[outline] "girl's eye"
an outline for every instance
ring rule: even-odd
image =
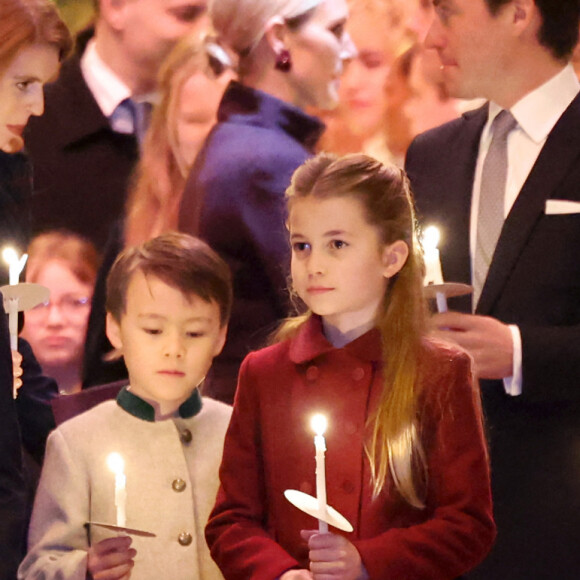
[[[347,245],[347,243],[341,240],[332,240],[330,243],[331,248],[336,249],[341,249],[346,247]]]
[[[20,81],[22,82],[17,82],[16,85],[17,89],[21,91],[25,91],[30,85],[31,83],[28,81]]]
[[[330,30],[338,39],[342,39],[343,36],[345,31],[345,23],[341,23],[331,28]]]
[[[292,250],[297,253],[300,252],[307,251],[305,250],[309,249],[309,244],[305,242],[295,242],[292,246]]]

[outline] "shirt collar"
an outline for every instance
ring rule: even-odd
[[[283,101],[265,92],[245,86],[233,80],[228,86],[226,90],[218,111],[218,121],[228,121],[237,120],[246,124],[261,126],[267,128],[274,128],[278,127],[298,141],[306,148],[313,151],[316,144],[326,126],[318,118],[309,115],[297,107]]]
[[[375,327],[338,350],[329,342],[324,335],[322,327],[322,319],[316,315],[311,315],[309,319],[301,326],[296,335],[291,341],[289,353],[291,361],[297,364],[304,364],[333,351],[343,350],[357,358],[369,362],[380,362],[382,358],[382,343],[379,330]]]
[[[155,422],[155,415],[154,408],[148,403],[130,391],[128,386],[122,388],[117,397],[117,404],[131,415],[148,422]],[[193,417],[201,411],[202,407],[202,399],[198,389],[196,388],[188,399],[179,407],[178,412],[179,416],[184,419]]]
[[[103,113],[106,117],[110,117],[115,109],[122,101],[131,96],[131,90],[102,59],[97,51],[95,40],[91,39],[81,58],[81,70],[86,83]]]
[[[517,102],[510,110],[520,127],[533,142],[540,143],[545,140],[558,121],[580,90],[580,84],[571,64],[568,64],[558,73],[542,85],[529,93]],[[502,109],[497,103],[490,102],[489,117],[487,127],[490,127],[493,120]]]

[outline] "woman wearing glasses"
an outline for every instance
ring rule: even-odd
[[[81,390],[81,371],[84,343],[93,289],[99,265],[99,256],[91,243],[75,234],[61,231],[42,233],[34,239],[30,245],[26,277],[26,281],[42,284],[50,290],[50,300],[40,305],[26,313],[22,336],[28,340],[45,374],[54,378],[57,382],[60,394],[70,394]]]

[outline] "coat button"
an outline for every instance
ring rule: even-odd
[[[313,490],[313,487],[311,483],[306,481],[304,481],[300,484],[299,489],[300,491],[306,494],[312,494]]]
[[[173,490],[177,492],[181,492],[185,490],[186,486],[186,482],[182,479],[181,478],[177,478],[172,482],[172,486]]]
[[[309,381],[313,381],[317,379],[319,375],[319,369],[315,366],[311,366],[307,369],[306,373],[306,377]]]
[[[178,539],[179,544],[183,546],[189,546],[192,542],[192,537],[191,533],[183,532],[179,534]]]
[[[357,430],[356,426],[353,422],[349,421],[348,420],[345,424],[345,433],[348,435],[353,435],[355,434]]]
[[[355,381],[359,381],[363,379],[365,375],[365,373],[364,369],[359,367],[359,368],[354,369],[352,373],[352,377]]]
[[[189,429],[185,429],[181,431],[180,436],[181,442],[185,444],[189,444],[192,440],[192,434],[190,430]]]

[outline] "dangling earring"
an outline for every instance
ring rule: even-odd
[[[286,49],[282,49],[276,56],[275,69],[285,73],[290,71],[292,65],[291,60],[290,52]]]

